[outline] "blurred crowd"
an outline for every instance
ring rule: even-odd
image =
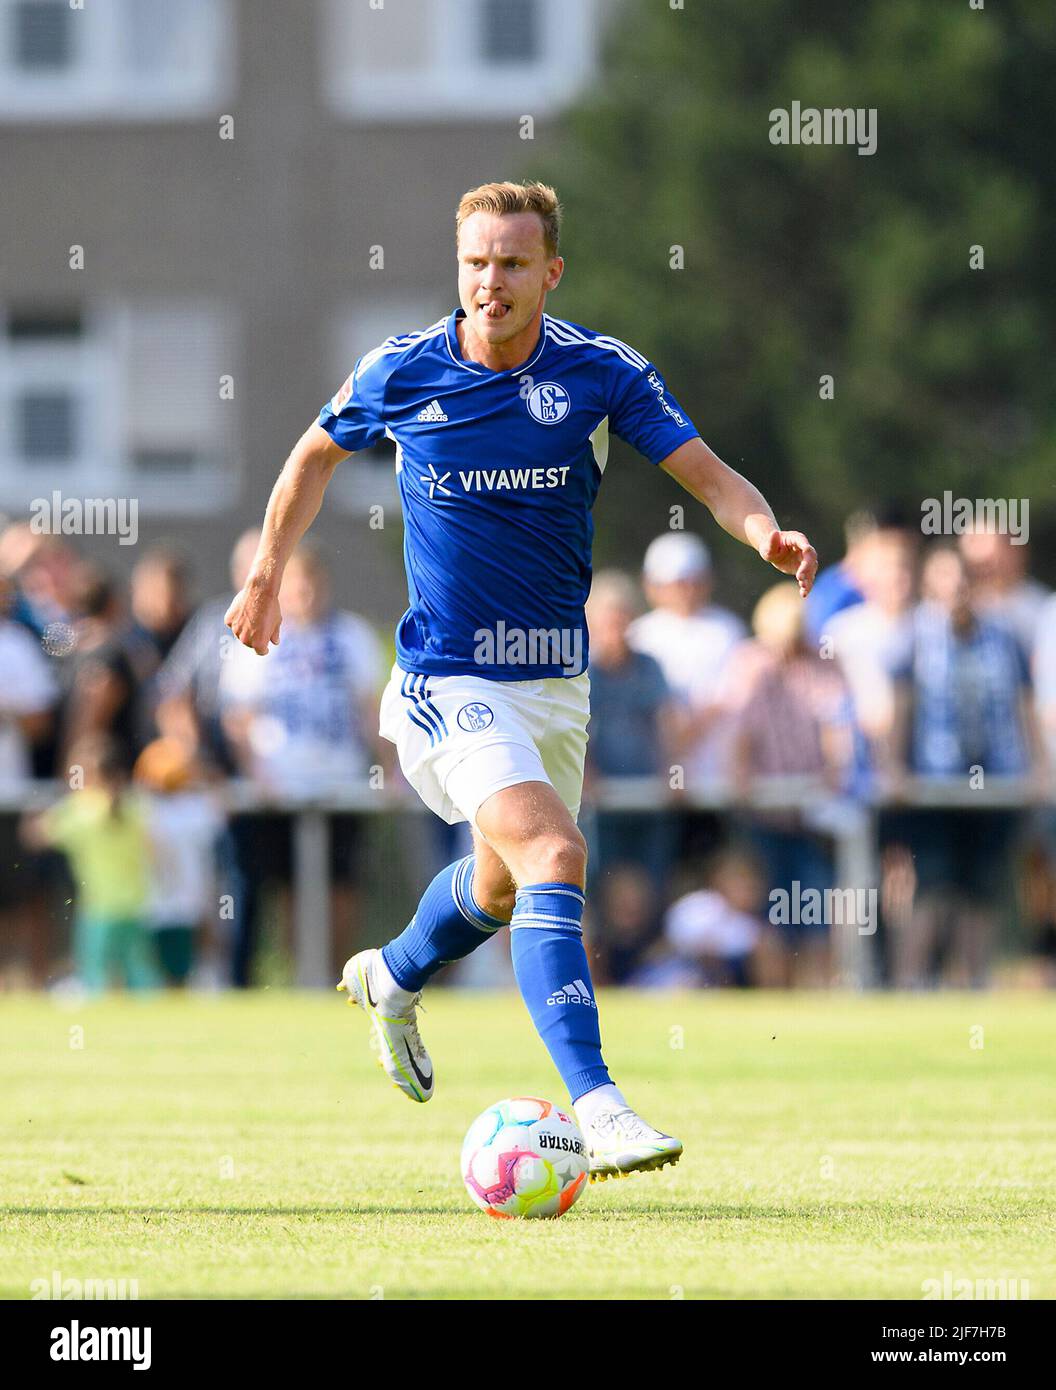
[[[843,559],[823,571],[805,604],[787,580],[765,588],[747,623],[719,602],[710,555],[699,536],[672,530],[650,543],[639,572],[599,571],[588,606],[592,713],[583,824],[590,848],[589,939],[598,981],[642,987],[826,986],[839,978],[832,920],[810,911],[775,914],[772,906],[839,888],[836,843],[856,817],[870,816],[879,920],[869,926],[875,982],[910,988],[986,985],[999,957],[1014,959],[1025,979],[1056,984],[1056,828],[1048,770],[1056,747],[1056,598],[1028,574],[1028,547],[987,531],[930,541],[895,511],[852,517]],[[391,747],[377,737],[377,704],[392,648],[362,617],[335,606],[325,554],[306,541],[284,575],[282,642],[263,659],[241,647],[223,625],[224,613],[252,563],[259,533],[246,531],[231,547],[229,590],[201,600],[188,557],[166,543],[146,548],[121,583],[61,537],[12,521],[0,534],[0,979],[7,985],[75,983],[82,990],[252,984],[265,899],[290,939],[295,798],[328,799],[351,786],[399,785]],[[330,958],[335,971],[363,937],[365,817],[330,814]],[[964,792],[950,804],[922,805],[920,778]],[[433,851],[437,868],[465,838],[437,823]],[[501,978],[504,964],[493,952],[488,966],[467,962],[462,982]],[[423,888],[432,867],[416,859],[405,870]],[[247,810],[231,788],[253,786],[258,804]],[[638,789],[622,806],[613,788]]]
[[[188,558],[167,544],[147,548],[132,568],[126,589],[76,552],[66,539],[14,522],[0,536],[0,797],[9,810],[0,820],[0,969],[19,983],[45,984],[65,974],[90,991],[120,980],[129,987],[250,985],[264,899],[274,899],[282,940],[290,943],[294,817],[281,804],[291,798],[325,798],[364,781],[370,766],[392,767],[376,733],[376,700],[383,676],[382,645],[366,620],[333,606],[326,563],[319,549],[305,542],[287,567],[282,590],[283,641],[264,659],[241,646],[224,626],[224,614],[252,563],[260,533],[248,530],[231,548],[230,589],[196,604]],[[331,816],[331,963],[339,968],[358,932],[361,828],[358,817]],[[39,813],[24,805],[30,779],[56,779],[66,794]],[[261,809],[244,813],[230,793],[238,778],[252,784]]]
[[[592,778],[657,773],[674,789],[665,814],[596,810],[589,818],[601,949],[609,979],[632,984],[827,985],[838,975],[832,911],[774,911],[775,902],[829,901],[838,887],[835,838],[869,808],[875,864],[876,911],[851,925],[872,938],[874,980],[904,988],[988,984],[1006,931],[1012,954],[1031,963],[1026,979],[1056,982],[1052,870],[1056,845],[1048,770],[1056,741],[1056,598],[1027,573],[1028,549],[1002,534],[970,532],[952,541],[927,541],[894,510],[850,519],[844,558],[823,571],[805,604],[790,583],[779,582],[762,593],[746,626],[716,602],[709,553],[700,538],[675,531],[652,542],[641,574],[646,612],[632,576],[610,570],[596,576],[589,606],[593,731],[588,753]],[[678,810],[678,789],[706,785],[726,788],[730,801],[722,817]],[[757,794],[772,779],[792,779],[784,804],[762,805]],[[921,779],[954,795],[924,806]]]

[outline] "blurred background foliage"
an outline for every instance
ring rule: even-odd
[[[567,117],[553,154],[525,171],[555,183],[565,205],[566,279],[551,305],[553,312],[622,337],[653,358],[711,446],[761,485],[785,524],[808,528],[827,561],[842,551],[842,522],[856,507],[894,499],[918,517],[922,499],[951,489],[955,496],[1030,497],[1035,566],[1052,583],[1056,570],[1044,541],[1056,533],[1053,269],[1056,25],[1049,0],[993,0],[977,11],[965,0],[859,0],[839,11],[825,0],[709,0],[673,13],[665,0],[629,4],[609,35],[599,84]],[[620,562],[668,522],[667,507],[686,498],[672,482],[649,486],[627,447],[616,441],[598,507],[597,566]],[[803,106],[877,108],[878,148],[871,157],[841,146],[772,145],[770,110]],[[753,558],[730,543],[720,558],[730,600],[759,589]],[[819,397],[820,377],[834,376],[834,400]],[[669,265],[674,245],[684,247],[684,270]],[[983,249],[984,269],[969,267],[975,246]]]

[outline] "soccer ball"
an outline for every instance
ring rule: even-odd
[[[582,1134],[575,1120],[548,1101],[528,1096],[502,1100],[487,1108],[470,1126],[463,1144],[461,1159],[462,1178],[473,1202],[494,1218],[526,1218],[558,1217],[568,1211],[581,1194],[588,1180],[589,1159]]]

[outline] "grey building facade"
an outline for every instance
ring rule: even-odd
[[[192,554],[202,594],[224,588],[230,542],[260,515],[288,448],[363,352],[388,334],[426,325],[456,305],[452,214],[462,190],[486,179],[521,176],[553,137],[555,116],[595,75],[603,0],[202,0],[0,0],[0,136],[4,191],[0,210],[0,513],[16,519],[43,495],[132,498],[138,501],[138,546],[121,546],[110,536],[76,541],[119,574],[152,539],[173,538]],[[380,450],[339,470],[316,528],[334,562],[337,599],[389,625],[402,607],[401,530],[390,454]]]

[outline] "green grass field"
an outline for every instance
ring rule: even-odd
[[[438,1093],[428,1106],[416,1107],[388,1086],[367,1048],[365,1021],[336,995],[319,997],[266,991],[248,997],[116,999],[73,1007],[25,997],[0,1001],[0,1292],[28,1299],[34,1279],[137,1279],[139,1297],[643,1297],[920,1298],[924,1279],[1027,1279],[1032,1300],[1056,1294],[1056,1090],[1052,1045],[1056,1004],[1039,994],[918,997],[608,995],[601,1001],[608,1059],[633,1104],[687,1143],[679,1167],[593,1187],[559,1222],[495,1222],[472,1207],[461,1186],[457,1160],[463,1131],[485,1104],[517,1092],[565,1099],[517,998],[432,991],[422,1025],[438,1071]]]

